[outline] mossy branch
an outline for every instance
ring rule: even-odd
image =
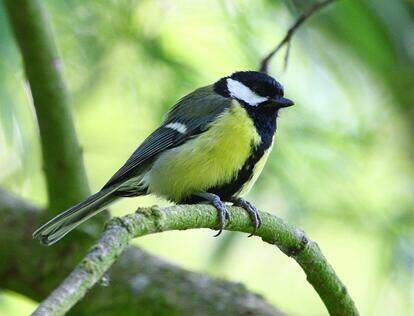
[[[75,315],[106,315],[110,309],[111,315],[136,315],[138,308],[143,315],[193,315],[202,310],[204,315],[248,315],[281,316],[281,312],[271,305],[261,296],[248,290],[241,284],[219,279],[203,274],[189,271],[145,252],[137,247],[129,246],[116,261],[109,271],[109,286],[97,286],[88,293],[88,298],[80,301],[71,312]],[[29,202],[5,191],[0,188],[0,244],[9,246],[0,248],[0,289],[17,292],[37,301],[43,299],[56,287],[81,259],[85,250],[81,243],[81,236],[74,235],[51,248],[45,247],[32,239],[32,231],[42,220],[42,210]]]
[[[32,315],[61,315],[70,310],[87,292],[91,287],[99,281],[107,270],[111,266],[133,238],[155,233],[172,230],[183,230],[197,228],[217,229],[217,212],[213,207],[206,205],[181,205],[164,208],[155,207],[138,209],[136,213],[120,218],[115,218],[111,220],[101,238],[74,270],[50,295],[47,299],[43,301]],[[307,238],[302,231],[286,223],[281,219],[273,215],[261,212],[262,224],[256,235],[267,243],[274,244],[287,255],[295,259],[305,272],[308,280],[317,292],[331,315],[358,315],[358,312],[347,290],[323,255],[316,243]],[[228,207],[233,219],[226,228],[228,230],[248,233],[252,230],[250,220],[245,211],[236,207]]]

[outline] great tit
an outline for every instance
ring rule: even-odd
[[[35,231],[33,236],[45,244],[50,245],[56,242],[80,224],[96,214],[111,203],[121,197],[131,197],[152,194],[165,198],[175,203],[211,203],[218,211],[219,225],[219,235],[230,218],[225,202],[230,202],[245,209],[253,221],[253,235],[261,223],[257,208],[241,197],[249,191],[261,172],[271,150],[276,129],[276,120],[279,109],[294,105],[292,101],[284,97],[284,91],[282,85],[269,75],[254,71],[240,71],[220,79],[216,83],[198,89],[179,100],[168,113],[163,123],[137,148],[126,162],[110,179],[100,191],[58,215]]]

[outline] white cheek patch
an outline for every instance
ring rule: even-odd
[[[185,134],[187,130],[187,128],[184,124],[177,122],[172,122],[174,123],[170,123],[164,126],[167,128],[169,128],[174,130],[182,134]]]
[[[237,99],[243,101],[252,106],[256,106],[261,103],[268,100],[266,97],[264,97],[260,96],[255,93],[249,88],[242,83],[236,80],[229,78],[227,80],[227,87],[229,92],[232,97]]]

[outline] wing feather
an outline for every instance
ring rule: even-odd
[[[169,112],[162,125],[156,130],[137,148],[126,162],[110,179],[105,185],[103,189],[107,188],[115,184],[121,183],[131,178],[140,174],[157,155],[164,151],[178,146],[182,144],[190,138],[205,131],[213,120],[230,106],[230,100],[222,97],[214,93],[211,86],[207,86],[199,89],[181,99]],[[174,122],[183,124],[186,128],[186,132],[182,133],[174,129],[165,126]]]
[[[150,159],[159,153],[179,143],[179,138],[181,138],[178,132],[168,128],[160,127],[155,131],[135,150],[131,156],[125,163],[110,179],[103,188],[104,189],[117,183],[123,182],[126,179],[130,178],[131,175],[135,175],[140,173],[139,167],[143,167]]]

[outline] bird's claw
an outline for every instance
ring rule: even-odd
[[[236,198],[232,200],[233,204],[233,205],[238,206],[246,210],[250,217],[252,221],[253,226],[253,230],[251,234],[247,237],[250,237],[256,234],[257,229],[259,229],[262,223],[258,210],[255,206],[248,201],[242,198]]]
[[[218,198],[212,201],[213,206],[217,209],[218,213],[219,221],[219,231],[213,236],[215,237],[219,236],[222,232],[226,225],[226,221],[230,221],[230,217],[231,217],[229,212],[227,209],[226,205]]]
[[[229,222],[231,221],[231,216],[226,206],[219,196],[215,194],[207,192],[203,192],[205,193],[201,193],[197,194],[197,196],[203,198],[214,206],[218,212],[219,225],[219,229],[218,232],[213,236],[215,237],[219,236],[222,232],[224,229],[226,225],[226,221]]]

